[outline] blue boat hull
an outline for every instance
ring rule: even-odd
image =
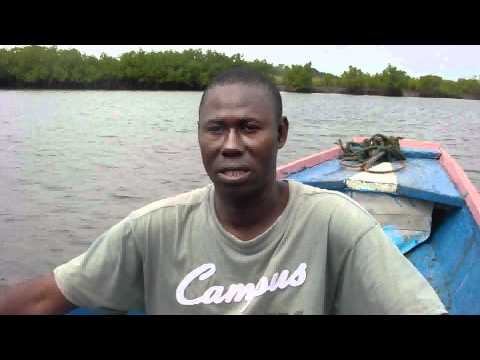
[[[440,296],[450,314],[480,314],[480,233],[479,226],[474,220],[468,208],[465,206],[460,209],[454,209],[446,212],[436,225],[429,240],[417,247],[406,256],[428,280]]]

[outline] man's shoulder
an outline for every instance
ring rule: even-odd
[[[207,186],[169,197],[153,202],[134,211],[129,215],[129,219],[137,219],[147,215],[155,213],[164,210],[172,209],[180,207],[193,207],[198,205],[205,201],[209,192],[211,185],[207,185]]]
[[[331,206],[339,205],[352,206],[357,207],[365,211],[359,204],[350,197],[339,191],[333,190],[329,190],[316,187],[297,182],[293,182],[295,187],[298,189],[297,194],[304,200],[323,203],[327,203]]]
[[[331,229],[340,229],[345,230],[347,227],[353,231],[372,228],[378,223],[373,217],[363,206],[347,195],[339,191],[322,189],[299,183],[294,183],[299,191],[300,202],[305,208],[309,202],[310,207],[322,213],[329,213]]]
[[[298,182],[294,182],[295,186],[299,189],[298,193],[306,199],[311,199],[314,201],[326,201],[330,203],[334,203],[339,205],[343,205],[349,207],[353,207],[367,214],[369,213],[358,203],[349,196],[339,191],[335,190],[329,190],[316,187],[309,185],[303,184]]]

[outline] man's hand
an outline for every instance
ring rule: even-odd
[[[0,315],[17,314],[45,315],[56,314],[63,314],[77,307],[68,301],[61,292],[58,287],[52,273],[8,288],[5,294],[0,295]]]

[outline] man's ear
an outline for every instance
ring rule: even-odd
[[[278,149],[281,149],[285,144],[287,140],[288,134],[289,124],[288,120],[286,116],[282,116],[278,125]]]

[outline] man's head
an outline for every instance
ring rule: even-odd
[[[270,99],[277,121],[280,121],[283,111],[281,95],[276,85],[272,81],[262,74],[256,71],[247,68],[239,67],[234,67],[217,75],[210,83],[203,93],[199,108],[199,113],[200,113],[210,89],[223,85],[234,84],[243,84],[262,87],[266,90],[266,94]]]
[[[233,196],[247,196],[263,191],[268,187],[275,185],[276,175],[276,160],[278,149],[282,148],[286,141],[288,132],[288,120],[282,116],[282,104],[280,95],[275,85],[268,79],[262,75],[252,70],[241,68],[234,68],[223,73],[216,77],[204,92],[199,110],[198,135],[202,158],[206,171],[219,192]]]

